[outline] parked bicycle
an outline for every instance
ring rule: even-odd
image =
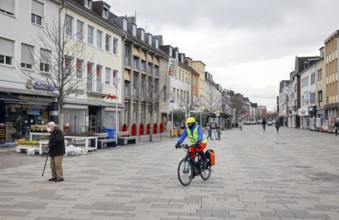
[[[200,175],[203,180],[208,180],[210,176],[211,172],[211,166],[213,166],[215,162],[214,150],[208,150],[205,152],[207,163],[204,163],[203,159],[202,159],[200,154],[195,152],[195,159],[192,158],[190,154],[189,149],[190,147],[186,144],[181,144],[179,148],[184,150],[186,151],[186,155],[180,162],[178,166],[178,178],[180,182],[183,186],[188,186],[191,182],[194,177],[198,175]],[[195,150],[195,146],[191,146],[194,147]]]

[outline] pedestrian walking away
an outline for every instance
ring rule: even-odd
[[[56,126],[54,122],[49,122],[47,125],[47,131],[51,133],[50,136],[48,147],[49,147],[49,152],[51,172],[52,176],[48,181],[50,181],[59,182],[64,181],[63,170],[62,166],[63,156],[65,153],[65,145],[64,136],[62,130]]]
[[[336,137],[338,135],[339,125],[339,116],[336,120],[335,125],[334,123],[335,132]]]
[[[265,131],[266,125],[266,120],[265,117],[262,121],[262,126],[264,131]]]
[[[217,131],[218,126],[216,122],[215,123],[215,119],[213,119],[213,120],[210,124],[211,136],[211,140],[219,138],[216,136],[218,136]]]
[[[206,138],[206,139],[211,138],[212,140],[211,136],[211,132],[210,125],[209,123],[206,123],[206,127],[208,135]]]
[[[277,132],[277,134],[279,134],[279,130],[280,126],[279,120],[277,118],[275,125]]]

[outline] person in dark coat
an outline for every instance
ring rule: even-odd
[[[263,130],[265,131],[266,127],[266,120],[267,119],[263,118],[262,123]]]
[[[65,145],[64,136],[62,131],[60,128],[56,127],[55,123],[51,121],[47,125],[47,131],[51,133],[48,146],[49,148],[50,163],[52,178],[49,179],[49,181],[59,182],[64,181],[63,173],[62,164],[63,157],[65,153]]]
[[[279,134],[279,130],[280,126],[279,120],[277,118],[275,125],[277,132],[277,134]]]
[[[335,132],[336,137],[338,135],[339,125],[339,116],[336,120],[335,125],[334,123]]]

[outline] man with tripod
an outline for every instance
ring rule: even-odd
[[[53,177],[48,180],[49,181],[59,182],[64,181],[63,173],[62,164],[63,157],[65,153],[65,145],[64,136],[62,131],[60,128],[56,127],[55,123],[51,121],[47,125],[47,131],[51,133],[48,146],[49,148],[50,164],[52,176]]]

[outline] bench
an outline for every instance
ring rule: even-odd
[[[98,136],[97,144],[97,148],[100,149],[101,149],[101,148],[105,143],[106,147],[112,147],[116,146],[116,141],[115,139],[111,139],[109,138],[109,134],[107,133],[96,133],[93,135]]]
[[[127,143],[128,144],[136,144],[136,137],[130,136],[128,131],[124,131],[122,132],[118,132],[118,145],[125,145],[125,140]]]

